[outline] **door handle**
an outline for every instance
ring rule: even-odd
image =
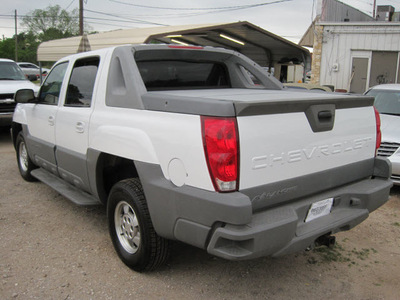
[[[55,117],[53,116],[49,116],[48,119],[48,123],[50,126],[54,126],[55,122]]]
[[[85,129],[85,123],[80,121],[76,123],[76,132],[81,133],[83,133]]]
[[[326,111],[321,111],[318,113],[318,117],[319,121],[323,122],[324,121],[330,121],[332,117],[332,112],[328,110],[324,110]]]

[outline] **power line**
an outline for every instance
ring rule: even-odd
[[[140,5],[124,2],[117,0],[109,0],[109,1],[117,3],[139,7],[149,8],[154,9],[171,10],[180,11],[189,11],[186,13],[164,14],[160,15],[141,15],[144,17],[180,17],[178,18],[190,17],[207,14],[214,13],[228,12],[229,11],[240,10],[269,5],[286,2],[292,1],[294,0],[277,0],[269,2],[265,2],[261,3],[244,5],[232,6],[219,7],[197,8],[178,8],[150,6],[144,5]],[[151,25],[168,26],[167,24],[152,22],[130,17],[121,17],[121,15],[115,15],[115,14],[98,11],[93,10],[85,9],[86,12],[97,14],[118,18],[118,20],[107,18],[85,17],[85,20],[95,20],[111,22],[126,23],[151,24]],[[19,15],[18,18],[20,19],[25,17],[28,18],[32,18],[32,15]],[[9,18],[14,18],[14,15],[7,15],[3,14],[5,15],[0,15],[0,17]],[[72,0],[67,7],[68,9],[76,0]],[[117,26],[119,25],[113,24],[107,24],[113,26]],[[79,17],[71,17],[76,19]],[[91,22],[92,24],[96,24],[95,22]],[[119,26],[123,26],[122,24]]]
[[[218,7],[217,10],[213,10],[213,8],[208,8],[200,9],[198,8],[178,9],[178,11],[185,10],[194,11],[192,10],[200,11],[201,11],[202,12],[196,12],[179,14],[170,14],[154,15],[154,17],[161,17],[165,18],[170,17],[177,17],[181,18],[198,16],[203,15],[208,15],[214,13],[220,13],[251,8],[268,5],[286,2],[292,1],[294,0],[279,0],[271,2],[248,5],[238,6],[222,7]],[[138,5],[119,1],[115,0],[108,0],[110,1],[122,4],[141,7],[143,5]],[[143,17],[152,17],[152,15],[140,15]],[[171,8],[164,7],[160,9],[174,9],[176,8]],[[206,9],[210,11],[203,11],[200,10],[204,10]],[[150,7],[156,9],[159,7]]]
[[[173,8],[169,7],[151,6],[129,3],[116,0],[110,0],[108,1],[132,6],[139,7],[153,9],[174,10],[181,10],[179,11],[186,10],[192,11],[195,10],[203,10],[201,11],[210,10],[235,10],[244,9],[262,6],[279,3],[284,2],[291,1],[293,0],[279,0],[271,2],[267,2],[255,4],[251,4],[238,6],[216,7],[208,8],[187,8],[177,7]]]
[[[75,1],[76,0],[72,0],[69,5],[64,9],[67,10],[68,10],[68,9]]]
[[[131,18],[123,17],[116,15],[108,13],[86,9],[85,10],[85,11],[98,14],[110,16],[120,18],[120,19],[122,18],[129,21],[133,21],[139,23],[143,23],[155,25],[167,26],[169,25],[158,23],[152,22],[136,19]],[[117,20],[120,21],[122,20]]]
[[[269,5],[281,3],[285,2],[294,1],[292,0],[278,0],[270,2],[248,5],[237,6],[223,7],[217,7],[217,9],[211,8],[206,8],[202,9],[198,8],[176,8],[160,7],[146,6],[146,8],[163,9],[169,9],[181,11],[186,10],[191,11],[195,10],[196,11],[202,11],[200,12],[194,13],[178,14],[174,14],[175,17],[183,18],[187,17],[191,17],[204,15],[208,15],[214,13],[221,13],[252,8],[256,7]],[[117,3],[129,5],[134,6],[143,7],[143,5],[138,5],[115,0],[109,0],[109,1]],[[158,15],[166,19],[166,15]],[[206,9],[209,11],[204,11]]]
[[[0,14],[0,17],[5,17],[14,18],[14,15],[6,15]]]
[[[164,24],[146,21],[138,19],[129,18],[123,17],[122,20],[120,16],[119,16],[106,13],[89,10],[84,10],[86,11],[110,16],[119,18],[119,20],[118,20],[107,18],[86,17],[84,18],[86,19],[100,20],[116,22],[120,22],[127,23],[125,22],[133,23],[148,24],[164,26],[169,26],[165,24]],[[31,15],[17,15],[18,19],[28,18],[32,18],[35,16]],[[13,19],[16,17],[13,15],[0,15],[0,18],[6,18]],[[77,16],[72,16],[68,17],[64,17],[64,18],[69,18],[74,19],[79,19],[79,17]],[[52,17],[50,16],[43,16],[40,18],[47,19],[52,19]],[[59,16],[58,18],[61,19],[63,17]]]
[[[86,19],[93,20],[99,20],[115,22],[130,23],[149,24],[147,23],[149,22],[139,20],[135,21],[131,20],[121,20],[107,19],[103,18],[89,17],[85,17],[85,21]],[[155,24],[157,23],[153,23],[151,24]],[[156,24],[159,25],[161,24]]]
[[[103,25],[112,26],[119,27],[130,28],[134,28],[131,26],[117,24],[113,24],[101,22],[100,24],[100,22],[96,22],[90,21],[91,22],[86,22],[84,23],[91,24]]]

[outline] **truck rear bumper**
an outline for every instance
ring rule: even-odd
[[[360,180],[308,196],[300,197],[294,200],[260,210],[255,210],[249,197],[240,192],[230,193],[219,193],[206,191],[187,186],[176,187],[162,175],[159,166],[135,162],[146,196],[150,213],[156,233],[165,238],[175,239],[207,250],[210,254],[231,260],[239,260],[250,259],[265,256],[278,256],[302,250],[314,245],[315,241],[322,236],[348,230],[365,220],[369,214],[387,201],[392,183],[388,176],[391,172],[390,164],[387,160],[377,159],[373,173],[374,177]],[[329,214],[322,216],[311,221],[305,222],[309,210],[312,204],[322,200],[333,198],[333,203]]]
[[[212,254],[226,259],[235,260],[249,259],[264,256],[279,256],[302,250],[314,245],[316,240],[321,236],[351,229],[366,219],[371,212],[386,202],[392,184],[389,180],[381,179],[367,179],[356,183],[279,207],[274,208],[254,214],[251,222],[242,226],[227,224],[221,225],[214,229],[207,247],[207,251]],[[329,214],[306,223],[305,220],[311,204],[330,197],[334,198],[333,206]]]

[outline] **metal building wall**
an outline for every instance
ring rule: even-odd
[[[325,22],[342,22],[375,21],[372,17],[360,11],[353,7],[339,1],[335,0],[322,0],[321,10],[320,15],[320,21]]]
[[[323,26],[323,35],[320,76],[320,84],[325,84],[334,85],[336,89],[344,89],[349,90],[352,71],[352,57],[364,57],[369,59],[369,68],[371,63],[372,51],[400,51],[400,23],[373,23],[360,23],[354,24],[343,23],[337,24],[331,23],[319,24]],[[369,77],[366,81],[369,82]]]

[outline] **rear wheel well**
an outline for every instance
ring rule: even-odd
[[[130,178],[137,178],[138,174],[133,160],[128,159],[120,157],[105,153],[101,153],[99,157],[97,164],[96,171],[96,177],[98,194],[100,199],[103,204],[107,203],[108,196],[110,192],[112,187],[118,182],[125,179]]]

